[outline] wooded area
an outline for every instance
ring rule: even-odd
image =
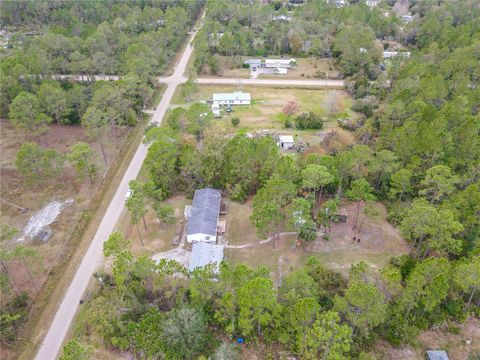
[[[176,193],[191,196],[194,190],[205,187],[220,189],[233,201],[242,203],[253,198],[253,210],[250,220],[261,240],[271,236],[274,248],[282,226],[298,234],[300,244],[312,243],[322,229],[324,242],[337,216],[338,205],[344,198],[356,203],[354,231],[360,210],[371,201],[380,201],[388,207],[388,221],[399,229],[412,248],[409,254],[392,258],[387,266],[378,269],[363,262],[352,264],[347,275],[325,267],[315,256],[283,277],[277,287],[268,268],[223,262],[217,274],[212,266],[190,272],[174,261],[154,262],[148,255],[134,256],[124,235],[115,232],[104,244],[104,253],[111,261],[111,268],[97,274],[95,287],[81,309],[72,339],[65,347],[61,360],[90,358],[96,346],[119,352],[127,351],[145,359],[233,359],[248,358],[248,350],[263,357],[295,356],[302,359],[378,359],[373,347],[381,340],[397,346],[413,343],[419,332],[441,324],[458,324],[480,313],[480,87],[480,9],[475,1],[409,1],[414,20],[405,24],[395,13],[396,0],[387,0],[372,9],[359,0],[340,8],[322,1],[308,1],[297,6],[276,0],[268,4],[208,0],[205,24],[196,34],[194,67],[197,72],[215,72],[218,53],[234,60],[241,55],[261,56],[290,54],[332,58],[345,80],[359,117],[350,128],[356,144],[337,143],[299,153],[284,154],[271,136],[251,136],[240,129],[242,119],[235,120],[234,132],[217,128],[207,103],[195,103],[169,110],[162,127],[152,126],[146,131],[144,141],[150,145],[144,165],[145,177],[130,184],[134,194],[125,202],[132,223],[139,227],[145,214],[152,209],[163,224],[173,216],[171,208],[162,207],[161,201]],[[23,60],[32,44],[2,60],[12,93],[2,98],[2,105],[17,128],[40,129],[47,123],[81,122],[99,136],[101,129],[134,123],[148,97],[148,77],[161,72],[180,44],[172,43],[170,56],[155,42],[157,63],[143,61],[142,41],[166,41],[170,32],[176,40],[185,35],[196,9],[187,1],[171,9],[152,1],[159,8],[126,12],[129,3],[111,3],[105,22],[124,29],[114,34],[132,34],[121,48],[111,50],[118,63],[110,63],[96,72],[129,73],[123,81],[82,86],[58,83],[26,76],[58,71],[75,72],[76,60],[63,65],[53,62],[45,73]],[[34,144],[24,144],[15,160],[19,171],[32,180],[61,174],[62,158]],[[81,56],[95,55],[92,36],[99,36],[107,25],[93,16],[97,29],[66,27],[62,32],[52,29],[56,36],[84,38]],[[66,158],[82,178],[93,180],[96,170],[88,160],[92,152],[83,144],[77,144]],[[16,295],[2,315],[4,341],[11,340],[24,303]],[[27,8],[9,5],[1,18],[12,26],[23,26],[32,15]],[[395,42],[411,52],[411,58],[381,59],[388,42]],[[299,130],[311,123],[320,128],[315,114],[305,114],[295,123]],[[149,26],[156,11],[164,15],[165,24],[153,31]],[[183,87],[185,99],[197,90],[193,75]],[[52,18],[35,15],[39,24],[60,21],[62,10]],[[87,94],[83,103],[69,101],[71,91]],[[291,21],[272,21],[274,15],[289,15]],[[89,3],[73,3],[71,10],[68,16]],[[100,10],[90,9],[97,16],[108,11],[99,4]],[[76,23],[69,17],[64,24]]]
[[[143,112],[162,91],[154,76],[169,71],[180,47],[203,5],[202,1],[141,1],[101,1],[97,2],[69,1],[40,2],[36,1],[7,1],[0,4],[1,22],[0,75],[2,86],[0,97],[0,115],[6,123],[1,133],[15,138],[2,139],[2,163],[1,282],[1,324],[2,354],[9,357],[25,342],[18,339],[18,332],[31,315],[30,310],[40,311],[35,302],[52,288],[42,289],[50,275],[56,276],[57,266],[70,255],[99,205],[91,201],[103,197],[98,192],[104,190],[114,175],[107,172],[112,168],[116,171],[131,142],[129,135],[135,136],[136,129],[143,125],[146,116]],[[13,207],[18,202],[26,208],[46,205],[30,200],[37,193],[42,202],[65,196],[72,197],[76,201],[69,213],[68,224],[73,228],[57,231],[50,243],[30,239],[21,245],[17,240],[22,231],[13,220],[21,216]],[[51,76],[58,73],[90,75],[95,74],[124,74],[121,80],[114,82],[105,81],[76,83],[67,79],[60,81]],[[22,195],[15,199],[13,194],[20,191]]]

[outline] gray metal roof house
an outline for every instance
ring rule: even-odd
[[[188,216],[186,233],[188,242],[203,242],[216,243],[217,227],[219,216],[221,198],[221,194],[219,190],[208,188],[195,190],[193,201]]]
[[[198,242],[193,244],[191,256],[189,266],[189,271],[193,271],[198,268],[203,267],[210,264],[215,264],[214,271],[218,271],[218,267],[224,256],[224,247],[221,245],[217,245],[204,242]]]

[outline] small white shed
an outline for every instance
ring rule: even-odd
[[[216,118],[220,118],[221,116],[220,108],[219,104],[214,102],[212,105],[212,112],[214,117]]]
[[[294,141],[293,136],[289,135],[280,135],[279,138],[278,144],[280,148],[285,149],[292,149],[294,146]]]

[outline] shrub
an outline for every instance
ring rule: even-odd
[[[232,125],[235,127],[237,127],[239,125],[240,121],[241,120],[237,117],[233,117],[231,120]]]
[[[299,115],[295,118],[295,126],[299,129],[322,129],[323,127],[323,119],[318,115],[312,112],[307,112],[309,113],[303,113]]]

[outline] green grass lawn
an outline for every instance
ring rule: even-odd
[[[231,123],[231,118],[236,117],[240,118],[240,123],[239,127],[247,131],[253,130],[270,129],[283,130],[286,118],[282,111],[289,101],[294,101],[299,104],[300,112],[314,112],[327,119],[324,129],[337,128],[337,118],[351,117],[356,115],[350,110],[351,104],[351,99],[346,92],[337,90],[263,87],[227,86],[219,86],[203,85],[198,87],[198,92],[192,96],[190,104],[196,101],[206,101],[211,98],[213,93],[239,91],[250,92],[252,96],[252,104],[249,106],[235,106],[231,114],[224,114],[221,119],[215,119],[213,123],[216,126],[228,129],[233,127]],[[344,110],[341,114],[333,117],[329,116],[326,102],[329,96],[337,96],[341,98],[342,106]],[[173,103],[177,106],[184,106],[188,103],[182,98],[180,86],[174,97]]]

